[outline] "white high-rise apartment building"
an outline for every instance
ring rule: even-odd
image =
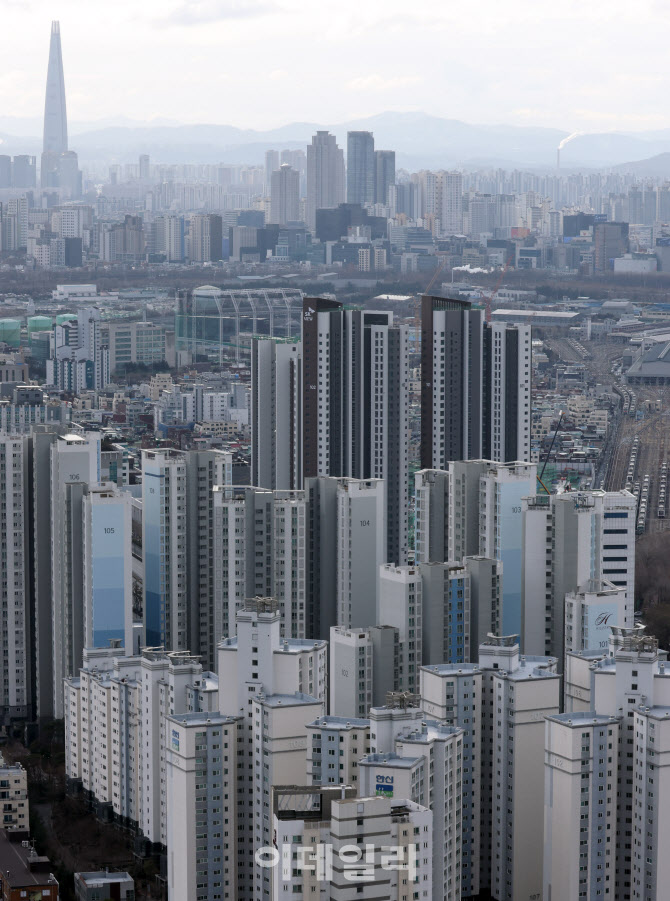
[[[380,479],[360,480],[356,479],[337,479],[337,556],[337,623],[347,628],[378,624],[378,580],[379,566],[386,560],[385,482]]]
[[[288,637],[304,638],[308,633],[307,586],[308,509],[304,491],[272,491],[244,486],[240,487],[216,487],[213,492],[213,555],[214,565],[215,631],[218,636],[235,636],[236,614],[250,597],[275,597],[281,614],[283,634]]]
[[[212,898],[234,901],[239,898],[237,882],[237,816],[238,728],[239,718],[213,713],[188,712],[166,717],[165,723],[167,735],[166,806],[170,814],[167,818],[167,877],[172,896],[187,901],[200,901]]]
[[[614,626],[621,627],[625,626],[625,591],[604,580],[589,580],[576,591],[567,593],[565,597],[565,653],[574,653],[587,650],[597,650],[606,651],[609,646],[610,629]]]
[[[207,667],[212,668],[216,657],[216,645],[221,636],[217,605],[214,546],[214,489],[232,483],[232,454],[216,450],[182,452],[171,450],[145,450],[142,454],[142,519],[144,578],[144,617],[147,646],[177,650],[196,649]]]
[[[436,187],[441,234],[445,236],[459,235],[463,234],[463,185],[462,172],[446,172],[438,172]]]
[[[333,626],[330,631],[329,654],[329,670],[331,674],[329,692],[330,701],[329,708],[331,714],[343,717],[366,717],[371,707],[384,704],[387,691],[398,691],[400,687],[400,633],[398,628],[383,624],[359,629]],[[407,653],[405,642],[405,658]]]
[[[102,389],[110,382],[109,349],[102,344],[102,324],[100,310],[94,307],[81,307],[78,312],[76,321],[70,321],[55,326],[53,356],[47,362],[47,384],[77,395],[87,389]]]
[[[133,654],[133,621],[132,598],[133,564],[132,557],[132,496],[109,483],[90,487],[82,499],[83,531],[83,620],[84,648],[104,648],[116,643],[123,646],[127,655]]]
[[[483,410],[484,430],[483,454],[497,461],[530,461],[531,424],[530,419],[531,385],[531,326],[503,323],[490,323],[485,328],[485,351],[488,367],[488,408]]]
[[[423,667],[421,671],[421,704],[424,715],[463,730],[463,824],[462,892],[465,897],[489,890],[494,898],[517,900],[541,893],[544,765],[544,716],[559,713],[560,681],[555,657],[520,657],[518,644],[507,638],[491,638],[479,647],[479,664],[447,664]]]
[[[322,901],[350,901],[379,898],[381,890],[386,901],[407,901],[412,898],[428,901],[433,898],[433,829],[431,812],[423,806],[394,794],[390,797],[356,797],[352,787],[333,788],[318,786],[308,789],[292,786],[273,790],[273,833],[280,856],[279,864],[271,870],[273,899],[289,897],[307,901],[318,892]],[[317,848],[325,853],[322,858],[323,874],[317,871]],[[364,880],[354,879],[353,862],[356,857],[359,862],[354,869],[364,872]],[[296,867],[293,857],[297,846],[305,865]]]
[[[31,649],[30,618],[31,580],[33,575],[28,564],[30,535],[29,528],[30,495],[29,448],[28,439],[0,436],[0,539],[2,550],[2,575],[0,579],[0,598],[2,615],[0,621],[0,650],[2,654],[2,666],[0,670],[0,711],[5,722],[15,718],[30,718],[32,708],[31,697]]]
[[[335,137],[326,131],[317,131],[307,149],[306,167],[307,181],[305,209],[306,213],[307,227],[314,233],[316,225],[316,210],[321,209],[332,209],[345,201],[346,185],[344,157],[343,150],[337,146]]]
[[[612,735],[594,737],[592,755],[600,770],[606,772],[607,793],[612,792],[616,803],[616,824],[612,823],[606,845],[610,852],[609,867],[601,869],[598,857],[565,856],[563,831],[582,829],[581,814],[589,813],[588,828],[597,830],[603,793],[589,786],[581,810],[560,806],[554,790],[553,803],[548,782],[546,801],[548,818],[556,817],[558,825],[546,850],[545,880],[556,879],[559,884],[576,884],[586,877],[585,897],[596,897],[595,889],[609,889],[609,897],[616,899],[643,899],[649,901],[663,897],[670,871],[670,864],[663,839],[670,799],[670,789],[664,763],[670,751],[670,667],[667,662],[667,652],[659,650],[657,639],[644,635],[644,627],[612,628],[608,650],[597,649],[567,654],[565,672],[565,718],[606,718],[619,723],[617,742],[614,725]],[[553,766],[554,758],[560,752],[559,739],[548,728],[547,737],[548,766]],[[610,879],[598,884],[597,879],[608,875]],[[556,870],[561,864],[564,869],[559,878]]]
[[[422,299],[422,318],[421,453],[421,468],[445,469],[448,462],[483,458],[502,462],[527,461],[530,453],[530,409],[531,375],[530,330],[528,326],[506,325],[503,329],[484,321],[484,312],[467,301],[424,295]]]
[[[283,225],[300,221],[300,175],[298,171],[285,162],[275,171],[271,172],[271,192],[270,217],[269,222],[274,224]]]
[[[187,524],[186,458],[183,453],[173,450],[142,450],[142,546],[144,569],[143,592],[143,606],[146,644],[150,647],[161,647],[171,651],[187,650],[189,637],[188,622]]]
[[[250,600],[237,614],[237,637],[224,639],[219,645],[218,683],[226,689],[220,700],[221,712],[241,717],[240,752],[248,763],[238,778],[238,891],[241,898],[268,898],[270,890],[269,873],[254,866],[253,855],[258,848],[271,843],[271,809],[270,786],[274,784],[307,784],[307,724],[323,714],[327,690],[327,642],[280,638],[281,617],[276,601],[270,598]]]
[[[44,672],[41,667],[45,664],[40,661],[39,678],[52,679],[53,699],[53,716],[61,719],[63,715],[63,679],[76,673],[81,665],[84,644],[83,599],[83,526],[82,503],[88,486],[98,484],[100,477],[100,433],[88,432],[83,434],[67,433],[56,436],[50,448],[50,484],[51,542],[50,581],[51,659]]]
[[[167,841],[166,760],[168,742],[164,717],[171,715],[218,711],[218,683],[215,676],[203,672],[200,664],[187,654],[167,654],[146,649],[140,657],[119,656],[120,650],[109,648],[84,651],[84,664],[78,676],[65,679],[66,776],[70,787],[76,786],[85,791],[101,817],[139,833],[150,846],[165,848]]]
[[[502,604],[498,605],[496,595],[499,587],[477,582],[477,605],[471,602],[470,631],[476,629],[476,638],[471,644],[473,651],[495,623],[499,623],[502,634],[522,635],[522,574],[521,563],[523,547],[522,509],[523,499],[535,493],[537,464],[516,462],[500,463],[484,460],[468,460],[448,463],[445,472],[424,469],[415,475],[417,560],[422,564],[449,561],[468,566],[466,558],[476,557],[499,561],[502,569]],[[469,568],[476,568],[474,561]]]
[[[336,301],[320,298],[304,300],[302,344],[302,472],[304,477],[329,476],[363,479],[384,478],[386,485],[387,550],[383,561],[403,565],[407,562],[408,506],[408,423],[409,357],[407,328],[393,324],[393,314],[387,311],[346,310]]]
[[[419,568],[411,566],[398,567],[386,563],[379,570],[377,622],[382,625],[390,626],[396,629],[398,634],[398,675],[394,685],[389,685],[389,689],[419,693],[419,671],[423,658],[422,641],[423,637],[422,600],[422,576]]]
[[[307,725],[307,761],[308,783],[316,785],[339,784],[358,786],[358,763],[362,756],[370,752],[370,720],[362,717],[345,717],[332,714],[320,717]]]
[[[302,343],[290,343],[280,339],[254,339],[252,345],[251,381],[252,385],[251,416],[252,445],[251,484],[259,488],[288,490],[302,488],[301,447],[301,426],[300,393],[297,388],[301,383]]]
[[[608,492],[595,490],[557,495],[539,495],[525,499],[523,505],[522,602],[522,646],[527,653],[548,653],[562,660],[565,649],[565,596],[591,580],[606,580],[624,591],[624,620],[620,625],[632,627],[634,608],[635,548],[635,499],[628,491]]]
[[[453,901],[461,898],[461,856],[463,748],[463,733],[461,729],[429,721],[422,722],[396,736],[394,749],[370,754],[360,760],[360,776],[359,791],[361,796],[376,795],[406,798],[430,810],[432,814],[433,838],[433,897]]]
[[[619,769],[618,755],[615,750],[619,742],[620,721],[616,717],[583,712],[573,712],[546,717],[545,813],[544,832],[545,837],[543,898],[584,898],[588,901],[618,898],[615,888],[615,850]]]

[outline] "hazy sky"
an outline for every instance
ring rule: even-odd
[[[471,3],[448,0],[169,0],[0,0],[0,116],[42,116],[51,18],[60,19],[69,119],[92,120],[124,115],[138,119],[160,118],[266,128],[293,121],[339,122],[388,110],[417,110],[472,122],[550,125],[569,130],[636,130],[670,127],[666,63],[670,18],[669,0],[559,0],[477,0]]]

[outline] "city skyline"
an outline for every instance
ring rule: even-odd
[[[344,121],[381,112],[424,109],[431,114],[467,121],[558,127],[569,131],[629,131],[670,127],[670,117],[663,112],[663,81],[652,61],[663,53],[663,28],[648,29],[650,17],[661,26],[670,14],[655,0],[647,0],[633,9],[621,2],[592,5],[587,11],[573,3],[540,11],[527,0],[519,0],[515,17],[503,16],[490,0],[482,4],[477,17],[460,16],[454,4],[420,3],[411,16],[399,1],[368,3],[364,11],[350,4],[309,6],[298,0],[183,3],[175,0],[166,7],[148,2],[140,13],[128,1],[115,5],[115,15],[105,23],[105,44],[97,40],[98,13],[74,0],[64,0],[55,12],[61,23],[72,121],[94,121],[122,115],[144,121],[150,118],[186,122],[225,122],[255,128],[280,125],[287,120]],[[37,115],[43,98],[43,32],[55,11],[43,1],[5,2],[3,6],[4,39],[1,43],[0,104],[6,116]],[[610,64],[609,49],[626,40],[626,67],[610,71],[607,81],[593,79],[594,69]],[[576,14],[581,26],[597,21],[598,29],[580,28],[581,52],[566,65],[565,48],[574,43]],[[393,67],[371,58],[368,49],[378,39]],[[234,88],[241,74],[255,97],[253,105]],[[430,72],[412,60],[412,48],[421,46],[421,59],[434,59]],[[161,60],[187,53],[189,66],[161,66]],[[118,67],[113,50],[116,46],[134,65]],[[251,65],[247,50],[251,38],[261,52]],[[287,98],[300,99],[295,113],[286,115]],[[208,84],[209,91],[194,92],[197,84]],[[532,49],[542,46],[541,61]],[[529,55],[513,50],[527,47]]]

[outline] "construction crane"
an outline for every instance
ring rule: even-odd
[[[564,416],[564,411],[560,410],[559,413],[559,418],[549,449],[545,458],[541,473],[537,476],[537,480],[547,493],[547,495],[551,493],[546,487],[543,481],[544,473],[552,451],[558,433]]]

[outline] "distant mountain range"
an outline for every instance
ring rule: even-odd
[[[134,162],[140,153],[149,153],[155,162],[262,163],[265,150],[305,147],[317,129],[326,129],[335,134],[341,146],[346,149],[346,133],[349,129],[374,131],[376,148],[397,150],[397,166],[409,169],[453,167],[471,168],[496,167],[556,170],[558,144],[569,135],[559,129],[510,125],[478,125],[417,112],[386,112],[375,116],[332,125],[299,122],[264,131],[209,124],[184,125],[170,120],[160,120],[144,123],[122,118],[102,122],[70,123],[70,146],[78,152],[82,163]],[[584,134],[573,137],[561,151],[561,170],[613,167],[643,175],[670,173],[670,166],[663,156],[670,153],[670,129],[652,132]],[[41,122],[36,119],[15,119],[0,116],[0,153],[39,153],[41,148]]]

